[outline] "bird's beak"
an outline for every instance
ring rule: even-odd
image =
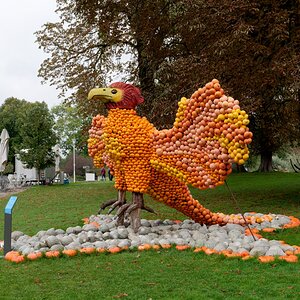
[[[104,87],[106,88],[95,88],[91,90],[90,91],[88,95],[88,100],[99,100],[105,103],[112,102],[120,102],[122,99],[123,95],[123,91],[119,89],[115,88],[110,88]]]

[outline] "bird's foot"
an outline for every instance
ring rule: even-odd
[[[100,214],[103,210],[104,212],[105,208],[112,205],[118,201],[118,199],[111,199],[109,200],[108,200],[101,204],[99,210],[98,209],[98,214]]]
[[[98,214],[100,214],[106,207],[110,206],[110,210],[109,208],[108,213],[109,214],[117,207],[122,207],[126,202],[125,195],[125,191],[118,191],[118,198],[116,199],[112,199],[107,201],[102,204],[101,205],[99,209]]]

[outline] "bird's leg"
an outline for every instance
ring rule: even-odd
[[[126,213],[126,215],[128,214],[130,218],[130,222],[134,232],[137,232],[141,225],[140,213],[141,209],[143,206],[143,194],[138,192],[133,192],[132,195],[132,203],[130,207],[128,209]]]
[[[140,215],[141,209],[143,209],[151,213],[157,214],[156,213],[152,208],[145,206],[144,201],[143,194],[138,192],[133,192],[132,195],[132,203],[130,204],[126,204],[121,207],[118,212],[118,214],[122,219],[122,220],[124,224],[124,219],[128,219],[129,218],[130,223],[134,231],[136,233],[141,225]]]
[[[108,212],[109,213],[111,213],[116,207],[124,205],[126,202],[125,195],[125,191],[119,190],[117,199],[112,199],[105,202],[100,206],[98,213],[99,215],[106,207],[111,206]]]
[[[152,208],[145,205],[144,204],[144,200],[143,203],[142,209],[148,211],[150,213],[157,214]]]
[[[122,205],[118,210],[116,214],[117,222],[117,226],[121,226],[124,225],[125,217],[125,216],[127,209],[132,205],[129,203],[125,203],[127,204]]]
[[[118,191],[118,198],[116,202],[112,205],[108,212],[109,215],[116,207],[120,207],[124,205],[126,202],[125,195],[125,191],[119,190]]]

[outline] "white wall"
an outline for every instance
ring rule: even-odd
[[[17,174],[17,178],[18,182],[20,180],[22,176],[26,176],[26,180],[38,180],[38,173],[36,169],[34,168],[31,169],[27,168],[26,167],[19,159],[19,154],[15,155],[15,173]]]

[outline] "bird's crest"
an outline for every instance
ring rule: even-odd
[[[144,99],[141,93],[140,89],[130,84],[128,84],[121,82],[116,82],[110,85],[111,88],[117,88],[123,90],[124,92],[122,101],[121,101],[117,103],[113,103],[111,102],[106,104],[106,105],[108,109],[118,108],[133,109],[138,105],[144,102]]]

